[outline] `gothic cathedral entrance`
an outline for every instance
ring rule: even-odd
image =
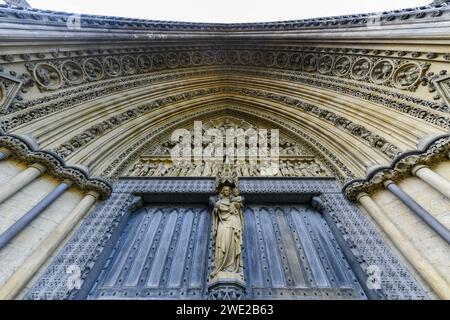
[[[28,298],[111,299],[382,299],[380,272],[386,270],[383,279],[399,273],[392,256],[365,215],[345,197],[338,182],[339,172],[323,157],[307,147],[301,137],[282,127],[266,130],[274,124],[224,108],[213,114],[209,114],[199,121],[182,126],[175,138],[168,129],[151,141],[144,151],[123,164],[125,173],[119,177],[109,199],[96,207],[65,246],[48,269],[28,294]],[[71,286],[71,275],[58,270],[77,270],[81,271],[74,275],[84,280],[80,287]],[[235,133],[231,143],[214,137],[229,137],[229,132]],[[196,133],[207,136],[212,132],[210,139],[196,140]],[[196,162],[196,147],[201,149],[202,158]],[[243,157],[239,157],[240,140],[244,145]],[[260,150],[272,150],[263,156]],[[361,259],[362,253],[373,258]],[[59,285],[51,285],[57,277]],[[243,132],[249,137],[241,140]],[[271,158],[275,149],[276,161]]]
[[[253,183],[256,188],[265,180],[243,182],[242,195],[248,199],[244,211],[243,264],[245,288],[238,292],[225,288],[214,291],[213,295],[228,295],[232,298],[253,299],[367,299],[365,294],[327,222],[320,212],[311,205],[313,192],[307,191],[302,194],[290,195],[285,192],[278,194],[272,192],[258,193],[247,188]],[[101,263],[101,270],[86,291],[88,299],[211,299],[210,275],[214,268],[214,247],[212,243],[212,207],[208,205],[208,194],[196,194],[189,197],[175,196],[173,191],[165,193],[140,194],[143,200],[142,207],[129,215],[119,236]],[[330,179],[314,182],[320,184],[334,184]],[[142,184],[155,184],[151,179],[138,181]],[[305,184],[311,184],[314,180],[308,180]],[[289,184],[294,181],[284,181]],[[167,183],[177,182],[172,180]]]

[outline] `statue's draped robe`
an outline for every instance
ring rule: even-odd
[[[213,239],[215,239],[215,270],[213,276],[220,272],[225,272],[240,273],[242,270],[242,245],[243,223],[242,211],[240,209],[240,204],[236,202],[232,202],[229,197],[225,197],[216,202],[213,214]]]

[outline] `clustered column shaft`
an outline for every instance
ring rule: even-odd
[[[387,189],[391,192],[399,199],[417,216],[421,219],[433,230],[443,239],[448,243],[450,243],[450,231],[443,225],[432,215],[401,189],[392,181],[388,179],[384,184]]]
[[[0,204],[4,201],[26,186],[40,176],[46,171],[46,167],[40,163],[36,163],[31,165],[26,169],[11,179],[7,182],[0,186]]]
[[[426,282],[436,293],[441,299],[450,299],[450,288],[447,282],[439,273],[422,255],[414,246],[390,220],[385,213],[372,199],[367,193],[360,193],[357,198],[357,200],[364,208],[387,235],[398,249]]]
[[[11,153],[11,151],[7,149],[2,147],[1,149],[0,147],[0,160],[3,160],[9,157]]]
[[[71,187],[72,181],[66,179],[52,191],[48,194],[11,226],[3,233],[0,236],[0,250],[4,247],[17,235],[23,230],[36,218],[48,207],[66,191]]]
[[[0,289],[0,300],[5,299],[11,299],[15,298],[31,279],[69,234],[80,220],[84,217],[95,204],[99,197],[98,193],[90,190],[76,206],[61,222],[43,241],[40,245],[33,253],[14,273]]]
[[[417,165],[412,169],[412,173],[419,178],[431,186],[445,196],[450,199],[450,181],[438,174],[433,171],[428,167],[424,165]]]

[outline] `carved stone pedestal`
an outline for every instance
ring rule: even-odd
[[[245,292],[245,282],[235,278],[225,278],[219,277],[221,278],[215,278],[208,286],[208,300],[244,300],[246,295]]]

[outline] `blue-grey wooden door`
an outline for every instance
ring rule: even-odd
[[[211,265],[211,208],[190,206],[182,207],[150,206],[140,210],[132,215],[98,278],[88,296],[89,299],[204,299],[207,295],[207,281]],[[365,299],[363,291],[346,261],[326,222],[319,213],[308,205],[272,206],[250,206],[245,209],[244,238],[244,264],[248,299]]]
[[[248,297],[255,299],[365,299],[364,293],[347,262],[324,218],[316,211],[308,205],[297,205],[293,206],[253,206],[245,208],[245,259]]]
[[[205,295],[207,272],[206,260],[208,262],[210,231],[210,209],[203,207],[147,207],[133,214],[124,230],[103,270],[87,298],[94,299],[202,299]]]

